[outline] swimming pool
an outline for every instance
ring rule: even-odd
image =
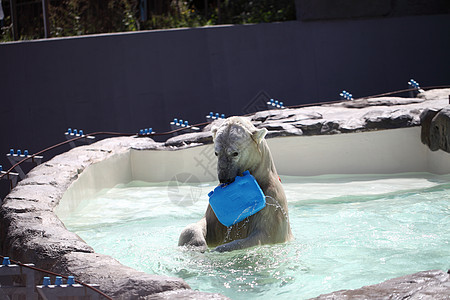
[[[360,175],[282,176],[283,184],[288,198],[290,219],[295,240],[285,244],[269,245],[227,253],[216,253],[211,251],[200,253],[177,247],[178,237],[184,226],[198,220],[203,216],[207,203],[207,193],[215,187],[215,182],[191,183],[180,183],[176,180],[154,183],[135,181],[102,190],[83,199],[72,212],[60,217],[68,229],[77,233],[98,252],[113,256],[124,264],[146,272],[181,277],[194,289],[208,292],[219,292],[233,299],[272,297],[279,299],[290,299],[294,296],[304,299],[340,289],[352,289],[418,271],[432,269],[448,269],[450,234],[450,175],[437,175],[422,172],[385,175]]]

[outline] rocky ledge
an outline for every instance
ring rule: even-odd
[[[439,149],[449,149],[450,138],[446,138],[449,133],[445,129],[450,121],[450,105],[449,101],[450,89],[439,89],[429,91],[419,94],[417,98],[385,97],[353,100],[330,104],[292,109],[285,109],[261,111],[247,117],[257,126],[255,127],[268,129],[267,138],[283,136],[325,135],[400,128],[416,126],[420,126],[423,121],[430,122],[435,117],[433,125],[428,127],[434,129],[423,133],[423,141],[428,144],[433,151]],[[221,119],[205,127],[203,131],[198,133],[189,133],[176,136],[167,140],[164,146],[176,148],[185,146],[212,143],[212,137],[210,133],[210,127],[219,124]],[[440,124],[438,131],[434,124]],[[447,140],[447,146],[445,146],[443,140]],[[426,116],[421,115],[425,112]]]
[[[450,153],[450,105],[441,109],[436,109],[428,108],[423,111],[421,115],[421,137],[422,143],[426,144],[433,151],[442,150]]]
[[[74,275],[79,280],[99,284],[101,290],[115,299],[225,299],[222,295],[204,293],[192,290],[182,279],[164,276],[146,274],[124,266],[111,257],[97,253],[78,236],[68,231],[55,214],[54,210],[70,184],[75,181],[85,168],[95,163],[126,152],[132,149],[149,149],[170,150],[212,143],[212,138],[209,129],[213,124],[206,127],[202,132],[185,134],[171,138],[164,143],[158,143],[148,138],[123,137],[103,140],[91,145],[78,147],[60,155],[33,169],[4,200],[0,210],[0,231],[1,253],[24,263],[34,263],[37,267],[68,275]],[[399,98],[386,98],[362,99],[332,104],[294,109],[274,110],[259,112],[249,117],[257,127],[269,129],[269,137],[299,135],[334,134],[405,127],[422,125],[422,140],[433,150],[442,149],[449,152],[450,129],[449,102],[450,88],[425,92],[413,99]],[[426,271],[356,290],[350,291],[341,291],[328,295],[322,295],[317,299],[415,298],[439,299],[450,294],[450,286],[449,275],[442,271]],[[42,277],[36,279],[41,283]]]
[[[417,273],[401,277],[388,280],[382,283],[363,287],[363,288],[352,290],[343,290],[323,295],[312,299],[317,300],[321,300],[368,299],[386,300],[395,299],[425,299],[442,300],[450,298],[450,276],[448,272],[437,270],[431,270]]]

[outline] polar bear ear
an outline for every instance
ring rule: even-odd
[[[214,140],[215,140],[217,132],[219,128],[218,126],[212,126],[211,131],[213,139]]]
[[[266,135],[268,131],[266,128],[261,128],[263,129],[258,129],[255,131],[254,131],[252,135],[255,142],[258,144],[263,140]]]

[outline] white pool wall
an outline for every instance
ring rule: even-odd
[[[134,180],[132,174],[131,167],[130,150],[113,156],[100,162],[93,164],[86,168],[70,186],[66,191],[55,210],[55,213],[60,217],[68,214],[76,208],[82,200],[91,198],[101,190],[111,188],[120,183],[126,183]]]
[[[389,174],[407,172],[429,172],[439,174],[445,174],[450,172],[450,154],[443,151],[431,152],[428,147],[421,143],[420,126],[407,128],[355,133],[317,136],[305,136],[268,140],[278,172],[282,175],[304,175],[309,176],[327,174]]]
[[[439,174],[450,173],[450,154],[443,151],[432,152],[420,141],[420,127],[407,128],[355,133],[314,136],[284,137],[267,139],[279,175],[308,176],[327,174],[387,174],[407,172],[429,172]],[[216,180],[216,161],[214,155],[213,145],[208,145],[177,151],[142,151],[132,150],[131,154],[132,170],[132,177],[136,180],[154,182],[170,180],[175,174],[185,172],[194,174],[201,181],[207,181]]]
[[[214,154],[213,145],[208,145],[172,151],[151,151],[131,150],[131,155],[132,175],[135,180],[139,180],[151,182],[159,182],[170,181],[176,174],[185,173],[193,174],[199,181],[212,181],[217,179],[216,175],[216,158]]]
[[[450,154],[440,150],[433,152],[420,142],[420,127],[405,128],[356,133],[315,136],[281,137],[267,140],[278,171],[280,175],[307,176],[327,174],[389,174],[407,172],[428,172],[438,174],[445,174],[450,173]],[[149,182],[164,182],[173,180],[175,175],[185,173],[194,175],[190,178],[194,181],[208,182],[217,180],[216,175],[216,161],[212,144],[208,145],[172,151],[150,150],[131,150],[92,165],[82,172],[79,177],[68,189],[61,200],[56,212],[60,217],[75,208],[81,200],[90,198],[103,189],[111,188],[118,184],[137,180]]]

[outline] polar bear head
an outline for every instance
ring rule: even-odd
[[[220,126],[211,129],[213,135],[215,154],[218,158],[218,163],[217,168],[218,174],[218,178],[221,183],[229,183],[233,182],[236,176],[241,175],[244,171],[249,170],[251,174],[260,164],[263,159],[263,147],[266,147],[264,138],[268,129],[257,129],[248,119],[240,117],[230,117],[223,122]]]

